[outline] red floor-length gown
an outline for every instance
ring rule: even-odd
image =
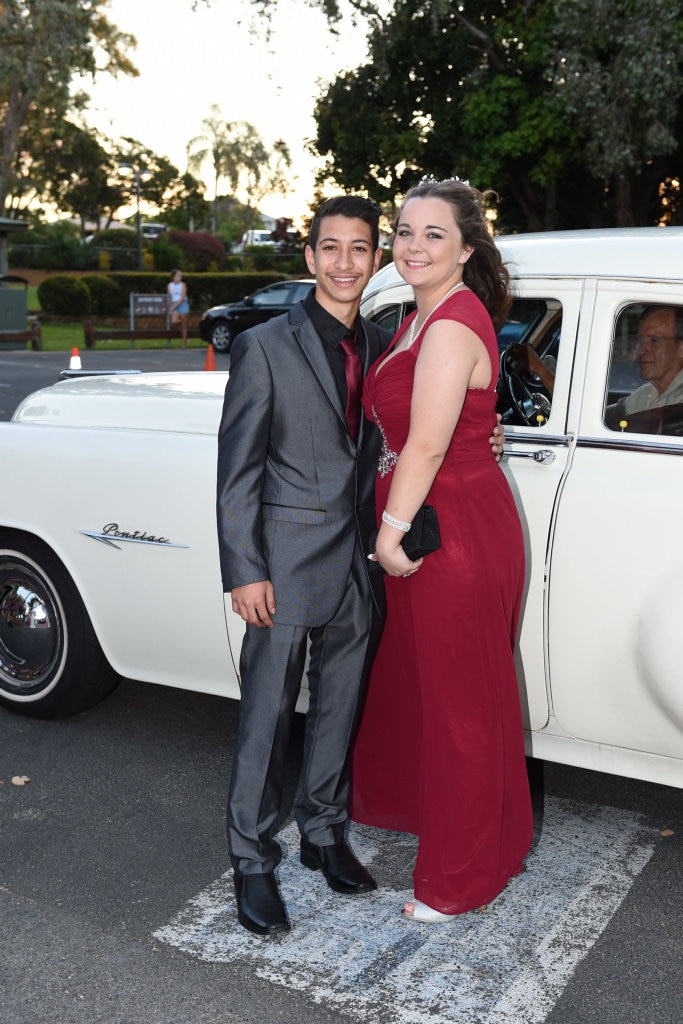
[[[458,914],[490,902],[521,869],[531,841],[532,817],[525,763],[520,705],[513,655],[524,577],[524,550],[520,520],[507,482],[487,443],[495,422],[495,389],[498,352],[494,330],[487,312],[473,293],[466,289],[449,297],[432,320],[450,318],[468,325],[486,343],[494,373],[488,389],[468,389],[455,434],[426,501],[436,507],[442,538],[441,550],[426,556],[421,569],[409,578],[386,577],[387,622],[373,670],[353,761],[352,819],[372,826],[413,833],[420,838],[413,883],[416,898],[445,914]],[[414,369],[422,338],[420,333],[411,348],[375,365],[366,380],[363,402],[367,415],[379,424],[385,443],[376,483],[377,520],[386,505],[395,459],[407,439]]]

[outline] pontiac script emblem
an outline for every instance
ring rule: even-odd
[[[144,530],[124,530],[116,523],[108,523],[99,532],[83,530],[79,531],[84,535],[92,538],[110,546],[120,549],[119,542],[134,543],[156,546],[180,548],[187,548],[188,545],[173,543],[168,538],[149,533]]]

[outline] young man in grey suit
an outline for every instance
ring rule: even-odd
[[[390,341],[388,333],[358,316],[362,291],[379,265],[378,206],[363,197],[343,196],[325,201],[314,216],[306,253],[307,266],[317,282],[313,293],[289,313],[242,333],[234,342],[219,436],[217,512],[223,586],[247,626],[240,661],[242,695],[239,730],[231,775],[228,812],[228,837],[240,923],[255,934],[272,935],[290,927],[274,874],[283,853],[272,832],[280,810],[285,753],[310,642],[308,682],[310,700],[305,729],[302,791],[294,809],[301,836],[300,863],[323,873],[332,890],[350,895],[370,892],[377,884],[346,843],[349,754],[370,664],[380,634],[384,610],[381,574],[369,572],[368,542],[375,523],[373,492],[378,450],[376,429],[361,416],[359,381]]]

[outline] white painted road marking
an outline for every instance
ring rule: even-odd
[[[546,798],[541,837],[527,861],[527,871],[513,880],[486,913],[469,913],[444,926],[415,924],[400,919],[399,909],[412,892],[382,888],[369,896],[345,898],[332,894],[319,872],[313,873],[298,863],[298,831],[293,823],[278,836],[287,853],[277,873],[294,930],[282,938],[262,939],[248,934],[237,921],[230,871],[189,902],[171,923],[154,934],[156,938],[211,963],[243,961],[261,978],[305,993],[315,1002],[377,1024],[527,1024],[543,1024],[579,962],[586,956],[653,853],[654,832],[639,817],[626,811]],[[367,865],[402,854],[412,860],[416,851],[415,838],[353,825],[350,842]]]

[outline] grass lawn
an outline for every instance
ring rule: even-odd
[[[85,349],[83,327],[81,323],[66,324],[62,323],[56,324],[42,324],[42,343],[43,351],[69,351],[74,347],[78,347],[80,351]],[[129,341],[118,341],[98,342],[97,350],[120,350],[133,348],[142,349],[156,349],[181,348],[181,340],[179,336],[171,338],[171,345],[168,346],[166,339],[137,340],[133,347]],[[195,348],[206,349],[206,343],[199,339],[190,337],[188,341],[188,348]]]
[[[85,349],[83,326],[81,322],[69,323],[42,323],[42,346],[44,351],[69,351],[74,347]],[[133,347],[129,341],[116,341],[98,342],[98,350],[120,350],[133,348],[142,349],[181,348],[181,340],[179,336],[173,335],[170,347],[165,339],[152,339],[136,341]],[[41,308],[37,293],[37,286],[29,285],[27,292],[27,303],[30,313],[38,312]],[[191,337],[191,327],[188,342],[188,348],[206,349],[206,344],[197,337]]]

